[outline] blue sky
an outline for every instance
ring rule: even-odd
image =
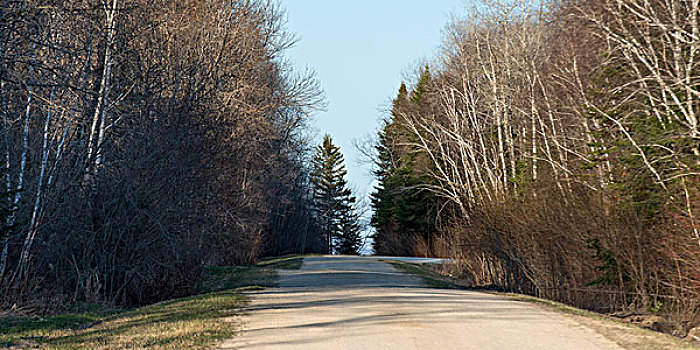
[[[354,187],[367,193],[372,190],[372,177],[368,165],[358,164],[359,155],[353,146],[353,140],[372,134],[377,130],[381,113],[396,94],[403,77],[423,59],[432,56],[440,44],[442,30],[449,20],[451,14],[464,8],[463,0],[351,0],[347,1],[327,0],[282,0],[282,6],[287,9],[288,23],[287,28],[301,39],[288,53],[288,58],[301,70],[307,67],[315,71],[325,93],[328,104],[327,111],[316,114],[316,125],[319,141],[323,133],[329,133],[345,154],[349,180]],[[365,193],[357,193],[359,198]]]

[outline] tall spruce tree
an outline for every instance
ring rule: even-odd
[[[432,254],[434,235],[436,231],[436,209],[438,200],[434,194],[420,189],[432,181],[426,175],[432,165],[425,155],[409,145],[414,142],[412,133],[408,132],[397,117],[401,111],[412,110],[419,113],[428,106],[425,95],[431,80],[430,69],[426,65],[416,85],[409,95],[405,83],[401,85],[397,97],[393,102],[391,119],[386,120],[383,128],[379,135],[379,143],[376,148],[377,154],[375,175],[379,182],[372,196],[372,204],[374,211],[371,224],[375,228],[374,241],[375,253],[385,255],[412,255],[419,253],[413,248],[418,239],[422,241],[430,251],[422,254]]]
[[[344,163],[344,157],[338,146],[334,145],[330,135],[325,135],[322,143],[318,146],[313,160],[311,178],[318,215],[324,229],[323,236],[326,243],[328,253],[347,254],[358,254],[361,242],[359,219],[356,210],[356,200],[351,191],[345,178],[347,174]]]
[[[371,196],[371,202],[374,213],[370,224],[376,229],[373,237],[374,253],[384,255],[406,255],[401,247],[408,245],[402,241],[397,231],[398,224],[394,209],[398,188],[396,181],[396,176],[399,154],[397,143],[397,126],[394,121],[394,117],[402,104],[406,103],[408,94],[406,86],[402,83],[397,97],[393,102],[392,114],[391,118],[385,120],[382,130],[378,133],[378,144],[376,148],[377,155],[374,174],[377,178],[378,184]]]
[[[359,216],[353,205],[347,213],[341,217],[340,234],[336,243],[335,249],[337,254],[352,255],[358,255],[361,248],[362,240]]]

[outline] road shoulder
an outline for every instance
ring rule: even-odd
[[[478,290],[482,292],[499,296],[514,300],[533,304],[545,310],[558,313],[570,320],[589,328],[625,349],[632,350],[700,350],[700,344],[666,334],[642,328],[632,324],[619,321],[612,317],[576,308],[560,303],[525,295]],[[451,289],[470,289],[449,278],[437,273],[426,264],[415,264],[399,261],[386,261],[402,271],[420,276],[430,286],[434,288]]]

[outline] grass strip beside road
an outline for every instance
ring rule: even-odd
[[[247,287],[250,288],[263,288],[275,286],[278,276],[277,272],[273,269],[269,268],[256,267],[220,266],[205,267],[204,275],[199,287],[199,293],[210,293]]]
[[[73,314],[39,317],[11,317],[0,319],[0,347],[12,349],[141,349],[207,349],[216,341],[234,336],[236,331],[235,325],[225,319],[239,314],[239,310],[247,303],[247,298],[235,290],[195,296],[156,304],[128,311],[100,314]]]
[[[289,255],[287,256],[265,259],[259,262],[257,266],[261,267],[278,269],[289,270],[297,270],[301,268],[303,264],[303,258],[310,255]]]
[[[389,264],[396,268],[405,272],[411,274],[421,277],[427,286],[432,288],[447,289],[463,289],[464,287],[459,285],[454,281],[445,276],[438,273],[426,264],[415,264],[401,261],[387,260],[378,260]]]
[[[0,349],[93,349],[97,350],[128,349],[208,349],[221,340],[235,336],[239,326],[231,318],[239,316],[249,300],[242,292],[276,285],[277,273],[271,267],[206,267],[199,290],[201,295],[168,301],[131,310],[103,310],[51,316],[0,316]]]

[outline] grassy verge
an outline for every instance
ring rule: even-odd
[[[0,348],[56,349],[207,349],[216,341],[233,336],[237,328],[225,318],[237,315],[247,299],[236,291],[227,291],[174,300],[128,311],[100,314],[73,314],[42,317],[15,317],[0,319]]]
[[[556,302],[525,295],[499,292],[484,290],[484,292],[523,302],[532,303],[549,310],[567,314],[581,324],[590,328],[626,349],[633,350],[700,350],[699,344],[674,337],[670,335],[642,328],[616,319],[612,317],[580,309]],[[392,261],[385,261],[399,269],[423,278],[427,285],[433,288],[454,289],[470,289],[449,277],[439,274],[431,266]]]
[[[303,264],[303,258],[308,255],[290,255],[288,256],[265,259],[258,263],[257,266],[262,267],[278,269],[295,270],[300,269]]]
[[[208,349],[218,341],[234,336],[237,331],[237,324],[230,319],[241,314],[241,310],[249,300],[240,291],[266,287],[274,285],[277,275],[273,269],[256,267],[208,267],[205,272],[200,288],[201,295],[164,302],[136,309],[124,311],[108,310],[40,317],[0,317],[0,348],[7,349],[93,349],[97,350],[118,349]]]
[[[451,289],[462,289],[465,288],[449,278],[438,273],[428,266],[421,264],[414,264],[400,261],[386,260],[382,260],[383,262],[388,263],[398,269],[411,274],[421,277],[426,285],[432,288]]]
[[[199,288],[199,293],[209,293],[246,287],[257,288],[274,287],[278,276],[275,269],[254,267],[226,267],[214,266],[205,268],[205,270],[203,278]]]

